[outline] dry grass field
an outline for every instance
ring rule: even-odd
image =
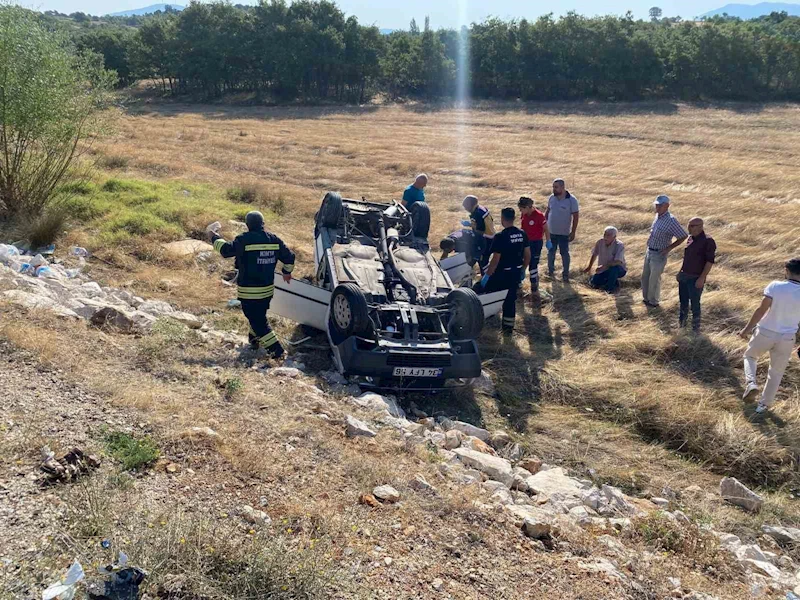
[[[515,338],[502,340],[497,322],[487,324],[480,342],[485,368],[497,382],[497,398],[463,391],[448,397],[414,398],[420,409],[511,432],[527,451],[588,477],[642,496],[699,485],[704,493],[683,495],[682,508],[696,520],[755,540],[761,523],[800,525],[800,506],[793,497],[800,484],[800,367],[792,360],[773,415],[758,423],[741,400],[743,341],[736,336],[787,257],[800,254],[800,107],[738,105],[705,107],[660,103],[631,105],[489,105],[461,111],[412,105],[359,108],[272,108],[135,104],[124,114],[115,137],[97,142],[91,151],[100,166],[95,201],[111,212],[116,198],[130,210],[147,210],[146,194],[160,220],[141,232],[126,225],[131,215],[91,213],[62,243],[86,244],[105,262],[91,261],[91,276],[200,314],[219,309],[232,294],[207,267],[166,259],[152,248],[185,234],[199,236],[207,219],[231,219],[254,205],[268,210],[269,227],[298,251],[300,275],[311,274],[313,216],[325,191],[383,201],[399,197],[418,171],[431,176],[426,193],[433,217],[432,241],[460,225],[462,196],[475,193],[496,215],[525,193],[544,205],[553,177],[562,176],[581,203],[581,223],[573,250],[572,285],[544,280],[553,301],[539,305],[521,298]],[[655,564],[627,566],[641,584],[634,592],[576,573],[566,557],[536,552],[508,537],[508,526],[474,509],[468,488],[430,500],[407,490],[414,501],[395,511],[364,512],[352,490],[406,478],[414,468],[434,479],[434,461],[404,449],[402,442],[350,445],[312,417],[306,392],[262,377],[185,336],[128,340],[79,325],[49,322],[46,318],[9,312],[0,336],[111,402],[124,419],[145,421],[164,441],[164,452],[199,473],[173,481],[161,472],[158,491],[140,499],[127,488],[78,490],[74,505],[89,506],[75,519],[116,523],[121,536],[150,549],[156,574],[165,568],[159,558],[189,529],[198,540],[197,524],[180,525],[196,509],[214,522],[226,549],[220,512],[233,503],[267,497],[270,514],[286,515],[284,534],[273,542],[296,552],[313,550],[317,538],[331,545],[312,557],[337,563],[345,546],[369,563],[389,553],[396,561],[339,584],[340,597],[442,597],[429,587],[434,576],[446,579],[453,597],[663,598],[665,577],[677,573],[692,585],[725,598],[750,598],[745,585],[724,575],[718,557],[680,550]],[[720,250],[705,293],[702,335],[678,331],[676,273],[681,259],[676,251],[665,273],[661,308],[647,310],[637,289],[655,195],[670,195],[674,214],[683,222],[701,215]],[[616,297],[589,289],[581,272],[606,225],[616,225],[627,248],[629,273]],[[722,504],[714,492],[722,474],[733,474],[766,494],[765,510],[754,516]],[[224,440],[209,446],[182,438],[180,431],[197,424],[213,426]],[[5,448],[22,463],[31,459],[42,439],[35,437]],[[597,552],[597,541],[590,536],[572,543],[575,557]],[[66,548],[88,553],[94,538],[72,533]],[[220,380],[244,385],[234,397],[220,396]],[[279,565],[302,577],[310,557]],[[229,312],[214,323],[239,330],[242,319]],[[291,337],[291,324],[280,323],[279,333]]]
[[[490,326],[482,346],[503,391],[499,406],[473,408],[484,420],[532,434],[559,426],[572,429],[609,423],[643,442],[673,449],[716,472],[735,474],[755,484],[778,486],[794,481],[798,440],[797,386],[800,379],[796,362],[789,368],[774,419],[752,426],[740,401],[742,341],[736,337],[768,281],[781,276],[784,259],[800,253],[800,172],[795,168],[800,154],[800,108],[739,105],[705,108],[660,103],[651,105],[526,105],[492,105],[467,112],[423,107],[267,109],[169,105],[131,109],[115,139],[96,146],[101,162],[120,156],[132,176],[211,184],[221,188],[258,185],[267,203],[279,203],[282,213],[272,225],[310,263],[311,219],[325,190],[338,190],[349,196],[385,200],[398,197],[416,172],[426,171],[432,178],[427,193],[433,214],[432,240],[458,226],[463,195],[474,193],[496,213],[526,193],[544,205],[552,178],[562,175],[583,206],[579,234],[573,253],[573,287],[553,286],[554,302],[539,309],[526,305],[513,346],[501,345]],[[673,213],[684,223],[699,214],[719,246],[719,258],[704,296],[705,319],[701,337],[686,336],[677,331],[677,286],[674,280],[681,252],[674,253],[664,279],[664,301],[660,310],[645,310],[637,290],[654,197],[664,192],[673,199]],[[594,242],[607,224],[617,226],[628,248],[630,270],[619,296],[611,297],[586,289],[581,273]],[[589,442],[590,449],[615,454],[606,431]]]

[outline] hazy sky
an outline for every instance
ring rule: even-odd
[[[661,6],[664,16],[678,16],[690,18],[726,4],[730,0],[602,0],[552,0],[548,1],[498,0],[338,0],[337,4],[348,14],[355,14],[363,24],[375,24],[382,28],[406,28],[411,18],[415,16],[421,27],[425,15],[430,15],[432,27],[456,27],[462,22],[479,21],[489,15],[506,18],[521,17],[533,18],[550,12],[559,15],[572,10],[585,15],[608,14],[620,15],[631,9],[636,17],[645,18],[651,5]],[[36,0],[23,0],[19,3],[40,10],[56,10],[66,13],[80,11],[98,15],[141,7],[160,2],[170,1],[182,5],[188,4],[188,0]],[[739,0],[740,3],[756,3],[751,2]]]

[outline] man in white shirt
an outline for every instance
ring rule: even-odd
[[[787,280],[783,281],[773,281],[766,287],[761,305],[754,313],[746,327],[739,333],[744,339],[751,338],[744,356],[744,365],[746,380],[744,401],[751,401],[757,394],[759,389],[756,383],[757,359],[766,352],[770,352],[770,363],[767,382],[756,410],[756,414],[763,414],[774,402],[777,391],[793,350],[797,331],[800,327],[800,258],[793,258],[785,264]]]

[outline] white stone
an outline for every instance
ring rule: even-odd
[[[362,407],[375,412],[387,412],[392,416],[396,418],[406,418],[405,411],[399,405],[396,399],[390,396],[384,396],[371,392],[367,392],[352,400],[357,404]]]
[[[670,505],[670,501],[664,498],[654,497],[650,499],[652,503],[661,508],[666,508]]]
[[[637,511],[635,506],[631,504],[620,490],[612,486],[607,485],[603,485],[601,490],[608,500],[610,507],[619,513],[625,515],[635,515]]]
[[[283,367],[278,367],[269,369],[268,374],[270,376],[288,378],[293,379],[298,378],[302,376],[302,372],[298,369],[295,368],[282,366]]]
[[[377,434],[373,431],[363,422],[347,414],[345,421],[346,423],[346,435],[351,438],[360,436],[365,437],[375,437]]]
[[[168,318],[184,325],[192,329],[198,329],[203,326],[203,321],[196,316],[186,312],[175,311],[168,314]]]
[[[490,436],[490,432],[489,431],[461,421],[452,421],[451,424],[453,429],[455,429],[469,436],[476,437],[482,441],[487,441]]]
[[[678,590],[681,588],[682,584],[681,580],[679,578],[675,577],[668,577],[667,580],[668,585],[670,588],[670,590]]]
[[[762,573],[775,580],[782,580],[784,576],[780,569],[769,562],[750,559],[747,559],[740,562],[745,566],[756,572]]]
[[[591,525],[593,521],[592,516],[587,507],[581,505],[574,507],[570,510],[568,514],[570,518],[574,520],[578,525],[583,526]]]
[[[445,432],[445,448],[448,450],[453,450],[461,446],[463,434],[459,431],[454,429]]]
[[[458,448],[453,451],[466,466],[472,467],[484,473],[491,479],[502,482],[506,487],[510,488],[514,479],[511,463],[504,459],[465,448]]]
[[[91,281],[82,284],[77,291],[77,295],[81,297],[90,298],[104,298],[106,294],[97,282]]]
[[[168,315],[177,311],[167,302],[156,300],[147,300],[138,307],[138,310],[156,317]]]
[[[263,511],[256,509],[249,505],[245,505],[240,508],[239,513],[242,518],[249,523],[256,525],[267,525],[271,523],[270,517]]]
[[[440,448],[446,448],[446,437],[444,433],[432,431],[427,430],[429,431],[425,431],[424,439],[430,442],[434,445]]]
[[[199,240],[191,239],[187,239],[168,243],[162,245],[166,253],[174,257],[179,257],[192,256],[204,252],[213,252],[214,248],[211,244]]]
[[[526,492],[530,489],[526,481],[526,480],[533,475],[528,471],[520,467],[515,467],[512,471],[514,478],[512,485],[512,489],[518,490],[524,492]]]
[[[436,493],[436,489],[428,482],[422,474],[417,474],[409,483],[409,487],[418,491],[422,491],[427,492]]]
[[[763,552],[759,546],[754,544],[742,545],[735,550],[735,555],[740,561],[749,560],[768,562],[768,557]]]
[[[493,396],[495,393],[495,386],[491,377],[486,371],[482,371],[481,375],[472,382],[473,389],[477,391],[485,393]]]
[[[488,442],[495,450],[499,450],[512,443],[512,438],[507,432],[498,430],[491,433]]]
[[[763,525],[762,528],[763,533],[771,537],[781,544],[795,544],[800,543],[800,529],[788,527],[774,526]]]
[[[400,493],[396,489],[389,485],[381,485],[383,486],[378,486],[373,489],[373,495],[379,500],[390,503],[396,502],[400,500]]]
[[[627,579],[624,574],[620,572],[618,568],[611,562],[607,559],[599,558],[592,562],[578,562],[578,567],[587,572],[599,574],[607,576],[609,578],[623,581]]]
[[[730,503],[741,507],[751,512],[759,512],[763,504],[763,498],[745,486],[735,478],[731,477],[724,477],[720,483],[720,493],[724,500]]]
[[[551,522],[547,519],[540,516],[539,517],[531,515],[525,518],[522,525],[522,529],[525,535],[533,539],[542,539],[550,536],[553,530]]]
[[[55,301],[46,297],[19,290],[10,290],[3,293],[4,298],[12,303],[25,308],[44,310],[51,312],[62,317],[80,318],[77,313],[61,305]]]
[[[534,475],[526,479],[526,483],[532,493],[543,495],[561,500],[568,498],[574,498],[581,500],[584,493],[583,487],[573,478],[569,477],[564,469],[560,468],[556,468],[545,471],[541,471]]]
[[[606,534],[597,537],[597,542],[606,547],[613,554],[617,556],[625,556],[627,552],[625,546],[613,536]],[[584,506],[579,508],[586,510]]]

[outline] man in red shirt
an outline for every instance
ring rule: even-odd
[[[521,197],[518,202],[518,206],[521,212],[521,228],[527,235],[531,252],[531,258],[529,270],[532,294],[538,295],[539,291],[539,278],[538,267],[545,238],[549,247],[550,241],[550,237],[544,213],[534,207],[534,203],[532,199],[528,197]],[[522,275],[524,278],[524,270]]]

